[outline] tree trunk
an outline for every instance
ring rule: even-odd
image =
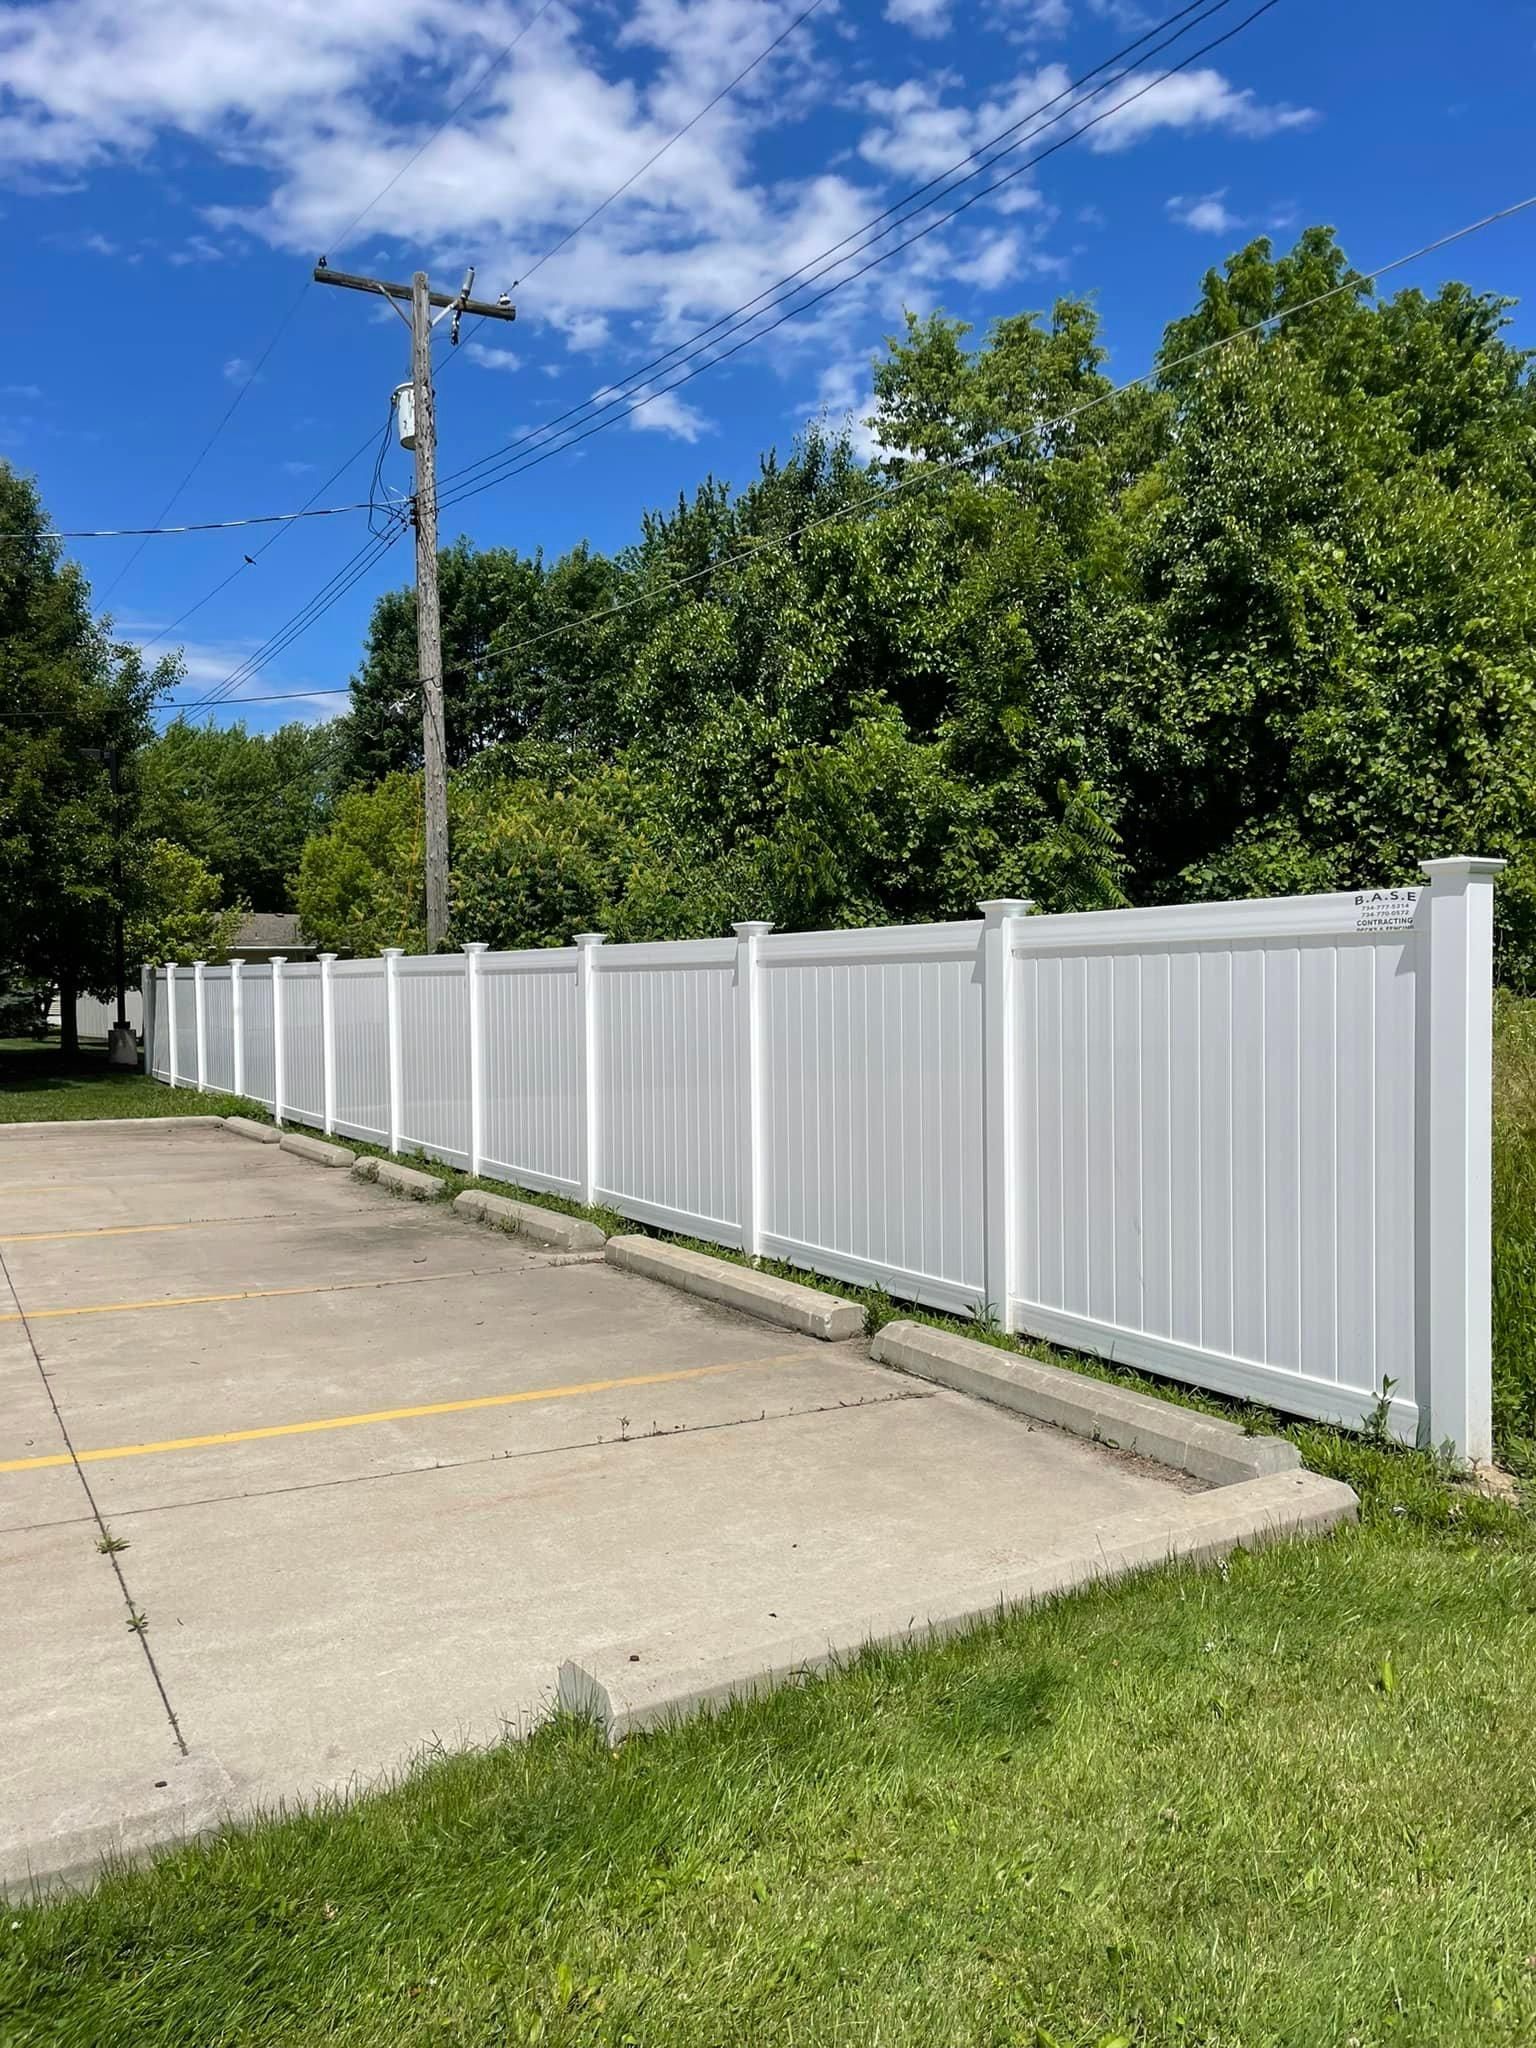
[[[58,980],[60,1015],[60,1045],[62,1054],[72,1060],[79,1057],[79,1045],[77,1007],[77,990],[72,980],[65,974],[61,973]]]

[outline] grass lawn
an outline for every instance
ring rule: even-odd
[[[232,1114],[245,1106],[230,1096],[202,1095],[187,1089],[172,1090],[143,1074],[107,1068],[104,1050],[86,1048],[77,1059],[67,1061],[54,1040],[0,1039],[0,1123],[101,1118],[134,1118],[175,1114]]]
[[[1352,1480],[1363,1496],[1362,1527],[1204,1572],[1170,1570],[1078,1594],[933,1651],[873,1655],[836,1677],[668,1734],[635,1738],[613,1757],[569,1723],[490,1754],[429,1762],[394,1790],[351,1807],[250,1828],[107,1880],[89,1897],[0,1914],[0,2044],[121,2044],[555,2044],[681,2048],[764,2043],[830,2048],[1474,2048],[1536,2039],[1536,1522],[1447,1478],[1431,1458],[1308,1427],[1294,1432],[1310,1462]],[[1536,1415],[1536,1005],[1501,1007],[1496,1208],[1499,1432],[1507,1457],[1528,1460]]]

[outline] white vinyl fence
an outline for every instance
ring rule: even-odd
[[[103,1001],[87,995],[80,995],[76,1000],[77,1033],[82,1041],[106,1041],[109,1027],[116,1022],[116,999]],[[143,996],[138,988],[126,990],[125,1011],[126,1021],[136,1033],[143,1034]],[[56,1024],[59,1018],[59,999],[56,994],[50,1010],[50,1022]]]
[[[614,1209],[639,1221],[792,1262],[945,1310],[993,1314],[1008,1327],[1294,1413],[1358,1424],[1379,1413],[1394,1434],[1490,1455],[1490,1102],[1493,860],[1426,861],[1428,888],[1036,918],[1018,901],[985,903],[979,922],[798,934],[742,923],[733,939],[613,946],[591,933],[562,949],[162,969],[144,975],[152,1073],[166,1082],[241,1093],[294,1121]]]

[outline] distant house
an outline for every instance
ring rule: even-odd
[[[315,958],[318,949],[301,931],[297,915],[290,913],[253,913],[247,915],[238,927],[225,957],[254,963],[270,961],[274,956],[294,960]]]

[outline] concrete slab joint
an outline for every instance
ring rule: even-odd
[[[234,1134],[258,1143],[274,1145],[279,1144],[282,1134],[276,1127],[262,1124],[254,1120],[239,1116],[223,1118],[223,1127]]]
[[[299,1133],[285,1130],[279,1140],[282,1149],[315,1164],[334,1169],[344,1169],[352,1166],[356,1156],[350,1149]]]
[[[799,1333],[827,1341],[841,1341],[861,1335],[864,1327],[863,1309],[831,1294],[672,1244],[636,1235],[626,1235],[608,1240],[606,1255],[609,1262]]]
[[[595,1223],[530,1203],[477,1190],[467,1190],[454,1198],[454,1211],[470,1220],[519,1234],[562,1251],[600,1251],[609,1240]]]
[[[871,1356],[879,1362],[1096,1441],[1155,1460],[1218,1488],[1295,1469],[1302,1463],[1295,1445],[1278,1436],[1249,1434],[1234,1423],[973,1340],[911,1322],[897,1321],[883,1327],[872,1343]]]

